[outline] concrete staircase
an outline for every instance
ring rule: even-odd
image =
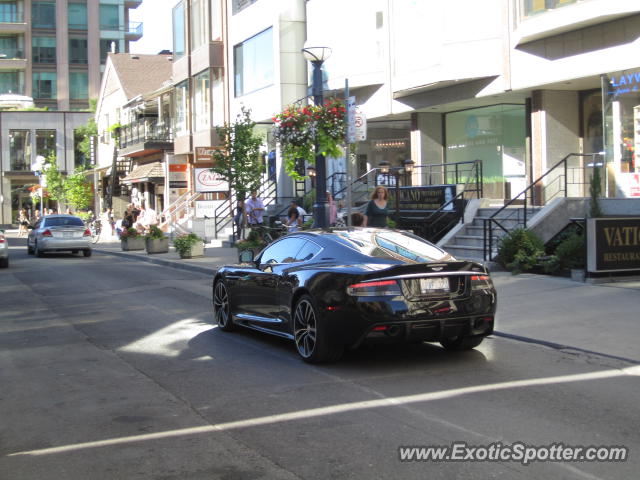
[[[484,220],[489,218],[498,211],[501,207],[494,207],[490,208],[478,208],[472,222],[462,225],[452,236],[446,237],[438,245],[457,258],[463,258],[484,261],[483,255],[484,249]],[[497,218],[504,227],[511,230],[522,226],[522,207],[515,206],[509,207],[502,211]],[[494,226],[493,235],[493,255],[497,254],[497,249],[498,239],[505,235],[504,231],[498,227]],[[527,222],[541,209],[537,208],[532,211],[530,209],[527,214]]]

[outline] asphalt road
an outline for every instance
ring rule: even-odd
[[[331,478],[378,479],[389,478],[620,479],[637,478],[640,447],[640,372],[633,362],[578,351],[570,352],[502,337],[490,337],[475,351],[452,355],[434,344],[349,351],[337,365],[311,366],[299,361],[292,343],[252,332],[223,333],[212,324],[210,277],[199,274],[97,254],[90,258],[60,254],[42,258],[28,257],[23,247],[12,251],[12,268],[0,271],[0,480],[45,479],[190,479]],[[627,462],[539,462],[524,466],[518,461],[400,462],[399,447],[447,445],[461,441],[473,446],[511,445],[519,441],[534,447],[561,443],[567,446],[625,446],[630,450]],[[509,312],[518,311],[511,298],[499,297]]]

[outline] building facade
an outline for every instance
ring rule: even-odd
[[[406,2],[398,0],[355,0],[346,4],[337,0],[307,1],[307,36],[315,42],[333,48],[333,54],[325,63],[329,90],[340,90],[347,79],[368,119],[368,141],[357,146],[360,168],[376,167],[382,158],[396,165],[409,156],[419,165],[483,160],[485,183],[497,186],[484,191],[498,200],[511,198],[570,153],[590,154],[604,152],[603,156],[578,158],[576,167],[587,168],[600,165],[604,157],[607,196],[640,197],[639,170],[634,155],[640,121],[637,54],[640,37],[640,4],[634,1],[580,0],[505,0],[433,2]]]
[[[142,23],[129,23],[129,10],[140,5],[143,0],[59,0],[55,1],[17,0],[3,0],[0,4],[0,94],[10,93],[31,96],[37,106],[62,111],[88,109],[89,99],[98,97],[102,72],[108,52],[129,52],[129,42],[140,39],[142,35]]]

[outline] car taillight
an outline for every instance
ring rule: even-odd
[[[91,232],[90,229],[87,228],[84,232],[83,235],[83,237],[91,236]]]
[[[349,285],[347,288],[347,294],[354,296],[394,296],[401,295],[400,285],[394,280],[384,280],[380,281],[365,282]]]
[[[48,229],[44,231],[42,235],[44,237],[51,237],[53,236],[51,231]]]
[[[0,243],[4,243],[5,242],[5,238],[4,235],[0,234]]]
[[[472,290],[480,290],[490,288],[492,287],[492,282],[489,275],[472,275],[470,278],[471,282],[471,286]]]

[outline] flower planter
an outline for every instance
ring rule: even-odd
[[[145,250],[145,238],[141,237],[130,237],[126,238],[121,238],[121,245],[122,251],[128,251]]]
[[[185,259],[199,257],[204,257],[204,244],[201,242],[197,242],[191,246],[186,252],[179,252],[180,258]]]
[[[167,253],[169,250],[169,238],[158,239],[154,239],[148,238],[146,240],[146,250],[148,254]]]

